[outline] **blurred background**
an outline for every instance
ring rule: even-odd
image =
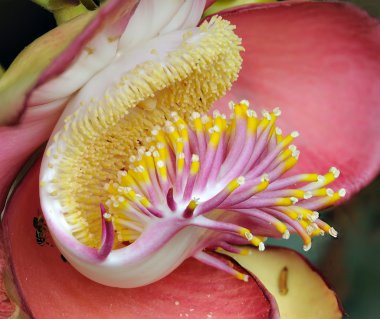
[[[287,246],[297,250],[313,262],[321,271],[337,292],[350,318],[371,319],[380,318],[380,269],[379,265],[380,261],[380,178],[376,179],[372,184],[345,204],[325,215],[325,220],[339,231],[338,241],[328,238],[314,240],[313,249],[306,253],[301,249],[302,245],[297,239],[286,242]],[[53,28],[56,24],[52,15],[29,0],[0,0],[0,65],[6,69],[19,52],[28,44],[40,35]],[[370,15],[380,18],[380,0],[352,0],[350,1],[368,11]],[[274,242],[278,245],[284,242]]]

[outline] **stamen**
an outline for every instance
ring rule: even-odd
[[[182,124],[181,129],[186,130],[190,147],[187,157],[183,151],[182,141],[172,122],[167,122],[166,136],[162,136],[161,140],[168,144],[166,158],[177,158],[177,161],[166,162],[167,167],[175,165],[171,170],[175,177],[170,178],[168,182],[173,183],[166,196],[167,206],[173,213],[182,206],[182,216],[194,225],[215,231],[238,234],[260,250],[264,250],[265,246],[261,237],[252,235],[251,230],[232,223],[218,221],[200,216],[222,209],[242,214],[252,221],[256,220],[261,225],[266,224],[269,231],[278,231],[285,240],[290,237],[290,230],[296,230],[304,241],[304,250],[311,249],[311,237],[324,234],[326,231],[335,236],[336,231],[326,224],[319,220],[319,214],[314,210],[332,203],[345,194],[344,188],[337,192],[329,188],[322,188],[339,176],[339,170],[333,167],[326,175],[303,174],[281,179],[279,177],[295,165],[294,158],[298,157],[299,152],[294,144],[284,149],[299,133],[295,131],[280,140],[275,139],[277,146],[269,148],[270,134],[269,128],[275,117],[280,115],[278,108],[271,113],[263,110],[263,120],[256,119],[257,123],[253,126],[248,125],[248,121],[256,116],[253,110],[248,109],[248,103],[239,103],[230,105],[235,115],[230,121],[223,122],[220,112],[214,112],[212,118],[193,112],[191,125]],[[262,160],[254,166],[246,165],[247,161],[253,163],[251,155],[256,152],[256,157]],[[177,197],[178,203],[174,204],[173,194],[183,187],[182,197]],[[178,167],[178,159],[185,161],[191,156],[190,161],[185,171],[185,165]],[[185,123],[177,113],[172,113],[171,117],[178,123]],[[203,142],[207,146],[199,156],[192,153],[195,149],[199,151]],[[310,182],[302,188],[290,188],[296,184]],[[270,170],[259,176],[253,172],[259,173],[265,166]],[[158,155],[156,150],[153,154],[145,153],[146,157],[152,156],[157,159]],[[117,183],[107,187],[111,195]],[[147,171],[137,164],[137,171],[142,173]],[[282,130],[273,127],[272,131],[282,135]],[[220,247],[228,247],[229,243],[218,242]],[[243,147],[248,156],[241,154],[237,156]],[[261,142],[255,146],[252,142],[261,138]],[[164,163],[159,162],[157,168],[164,167]],[[245,140],[248,144],[244,146],[239,140]],[[157,144],[154,148],[159,149],[163,146]],[[291,155],[283,156],[290,149]],[[213,176],[207,184],[206,180],[209,176]],[[236,176],[237,172],[247,175]],[[157,137],[159,132],[153,132]],[[225,142],[220,139],[227,138]]]
[[[291,233],[297,233],[303,241],[303,249],[307,252],[312,246],[312,238],[327,233],[334,237],[338,236],[336,230],[320,219],[319,210],[334,204],[346,194],[344,188],[336,191],[328,187],[341,173],[334,166],[325,174],[302,174],[284,177],[297,163],[299,152],[292,142],[300,134],[296,131],[282,137],[282,131],[276,127],[276,119],[282,112],[276,108],[273,112],[263,111],[261,118],[251,109],[247,100],[236,104],[230,103],[233,115],[229,120],[219,112],[214,112],[212,117],[193,112],[188,123],[178,111],[168,114],[170,121],[162,119],[165,128],[153,127],[150,142],[135,149],[135,154],[126,156],[120,164],[121,170],[103,184],[108,197],[106,203],[109,211],[102,214],[103,223],[113,223],[117,236],[116,247],[119,241],[131,243],[138,240],[145,230],[167,223],[175,228],[174,234],[188,228],[191,237],[191,229],[203,230],[194,232],[199,238],[195,241],[192,253],[198,260],[234,275],[238,278],[245,279],[245,275],[235,271],[216,258],[208,254],[204,250],[224,249],[236,253],[247,253],[246,248],[236,247],[249,244],[261,251],[265,250],[266,237],[289,239]],[[88,236],[83,230],[87,222],[86,218],[74,231],[82,238]],[[87,200],[86,194],[81,193],[80,199]]]

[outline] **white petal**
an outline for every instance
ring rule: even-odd
[[[184,0],[141,0],[134,14],[130,20],[127,27],[120,40],[119,45],[119,50],[129,49],[138,45],[149,39],[157,36],[162,28],[168,23],[170,22],[180,8]]]
[[[159,33],[162,34],[168,33],[176,30],[183,29],[191,28],[196,26],[200,20],[205,6],[205,0],[189,0],[184,3],[173,18]]]

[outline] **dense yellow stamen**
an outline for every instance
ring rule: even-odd
[[[147,61],[129,72],[99,101],[84,101],[78,111],[66,118],[64,128],[53,138],[54,142],[47,153],[50,159],[48,167],[55,170],[56,175],[53,180],[42,181],[53,188],[61,203],[64,207],[65,215],[70,225],[79,229],[75,234],[84,244],[95,247],[99,247],[101,234],[98,212],[99,203],[107,201],[107,194],[101,186],[111,180],[116,180],[118,170],[129,168],[127,160],[145,140],[145,136],[157,125],[162,125],[164,116],[168,116],[174,110],[180,112],[187,120],[193,111],[206,111],[214,101],[223,96],[236,78],[241,65],[241,41],[233,32],[234,27],[220,17],[215,17],[203,23],[197,36],[193,38],[191,34],[185,35],[181,45],[167,56],[165,61]],[[163,143],[162,148],[156,147],[159,155],[155,157],[154,165],[158,167],[162,178],[167,180],[167,172],[165,164],[168,154],[162,132],[155,137]],[[122,177],[135,184],[150,184],[149,173],[146,170],[128,173],[128,177]],[[184,142],[177,145],[180,149],[187,140],[186,132],[182,132],[177,136],[171,136],[176,140],[181,137]],[[71,219],[70,215],[81,216],[85,222],[79,223],[77,218]],[[117,196],[118,191],[109,185],[108,191]],[[135,167],[147,165],[143,162],[132,163]],[[202,127],[207,129],[210,123],[203,123]],[[183,162],[179,161],[179,168],[183,170]],[[142,204],[147,202],[142,198]]]

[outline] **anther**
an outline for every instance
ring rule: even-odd
[[[309,199],[313,197],[311,196],[313,196],[311,191],[307,191],[305,192],[303,197],[305,198],[303,199]]]
[[[221,116],[221,114],[218,110],[214,110],[213,113],[213,117],[216,118]]]
[[[239,185],[243,185],[245,182],[245,177],[243,176],[241,176],[236,179],[236,180]]]
[[[254,238],[254,237],[251,232],[247,231],[245,231],[244,235],[247,240],[250,241]]]
[[[287,230],[286,229],[282,235],[282,238],[287,240],[288,239],[290,238],[290,232]]]
[[[249,107],[250,104],[248,100],[242,100],[238,103],[244,105],[248,107]]]
[[[329,171],[330,172],[332,173],[335,178],[338,178],[340,174],[340,170],[335,167],[331,167]]]
[[[199,162],[199,155],[195,154],[192,154],[192,156],[191,161],[194,162]]]
[[[297,131],[293,131],[290,135],[292,136],[290,137],[296,138],[300,136],[299,132]]]
[[[317,180],[319,182],[324,182],[325,181],[325,177],[322,175],[318,175]]]
[[[103,214],[103,218],[108,222],[110,222],[112,219],[112,215],[109,213],[107,212]]]
[[[280,108],[278,107],[277,107],[272,110],[274,111],[272,111],[275,116],[277,116],[277,117],[281,115],[281,113],[282,113]]]
[[[345,197],[347,192],[345,192],[347,191],[343,188],[339,190],[338,193],[340,197]]]
[[[338,232],[332,227],[331,227],[328,232],[329,232],[329,233],[332,237],[337,238],[338,234]]]
[[[311,243],[308,244],[303,246],[303,250],[305,251],[309,251],[311,247]]]
[[[248,109],[246,113],[247,115],[247,116],[252,118],[253,117],[257,117],[257,113],[253,110],[249,109],[249,111]]]
[[[196,112],[193,112],[190,117],[191,120],[196,120],[194,119],[200,118],[200,113]]]
[[[271,116],[269,112],[267,110],[263,110],[262,112],[262,116],[266,118],[267,120],[271,120]]]

